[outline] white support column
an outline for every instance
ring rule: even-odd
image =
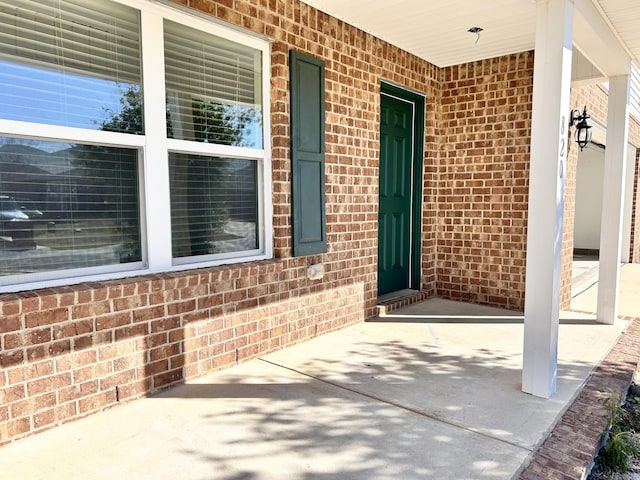
[[[613,324],[617,318],[618,306],[619,264],[620,263],[623,213],[627,156],[629,113],[629,75],[622,75],[609,78],[609,86],[608,107],[602,211],[600,242],[597,316],[598,323]]]
[[[546,398],[552,396],[556,390],[561,258],[564,211],[564,190],[566,166],[571,69],[573,13],[573,0],[538,0],[534,71],[528,226],[522,391]]]

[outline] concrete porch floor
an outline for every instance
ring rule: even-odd
[[[596,324],[590,314],[563,312],[559,340],[558,392],[548,401],[520,392],[523,332],[522,315],[490,307],[457,303],[436,298],[395,311],[389,316],[343,329],[169,390],[54,429],[0,448],[0,477],[10,479],[214,479],[235,480],[246,479],[512,479],[570,403],[595,366],[604,358],[629,322],[620,321],[614,326]],[[622,283],[621,315],[639,316],[640,265],[626,265],[621,269]],[[575,297],[573,308],[584,312],[593,311],[594,285]]]

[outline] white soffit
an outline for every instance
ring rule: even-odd
[[[339,19],[416,55],[440,67],[447,66],[524,51],[533,50],[535,42],[536,0],[333,0],[301,0],[306,3]],[[640,58],[640,8],[640,0],[576,0],[577,5],[584,2],[594,3],[590,9],[602,16],[601,23],[610,30],[606,36],[622,43],[622,50],[637,62]],[[483,28],[477,43],[475,35],[467,31],[475,26]],[[592,42],[588,39],[580,41],[576,36],[577,43],[586,46]],[[582,51],[589,58],[589,52]]]
[[[623,40],[615,30],[613,25],[592,0],[575,0],[573,35],[574,44],[582,53],[591,62],[608,77],[626,74],[630,73],[631,52],[624,44]]]
[[[422,58],[440,67],[464,63],[533,49],[535,40],[536,6],[532,0],[400,0],[395,1],[381,0],[302,0],[306,3]],[[468,32],[469,28],[478,26],[483,29],[476,44],[476,35]]]
[[[603,15],[612,27],[616,35],[623,43],[626,47],[629,54],[638,64],[640,60],[640,0],[594,0]]]

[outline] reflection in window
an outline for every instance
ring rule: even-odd
[[[135,149],[61,143],[49,141],[24,140],[0,137],[0,198],[3,206],[0,230],[0,276],[126,263],[141,261],[141,247],[138,193],[138,155]]]
[[[178,268],[191,262],[195,266],[264,258],[270,253],[270,228],[259,230],[258,217],[268,222],[263,207],[271,189],[258,179],[268,169],[262,117],[267,100],[263,94],[263,73],[269,71],[268,43],[227,28],[149,1],[129,2],[106,0],[0,0],[0,119],[4,129],[0,134],[0,291],[18,289],[33,283],[56,284],[96,275],[105,278],[122,276],[122,272],[154,271],[167,265],[169,256]],[[165,107],[164,128],[145,129],[143,93],[164,91],[165,95],[151,99]],[[142,84],[142,50],[154,52],[163,41],[165,76],[149,75]],[[143,211],[165,201],[170,196],[171,218]],[[154,235],[154,248],[148,248],[144,241],[146,229]],[[147,15],[162,21],[163,29],[154,21],[140,22]],[[171,223],[172,235],[159,238],[156,232],[167,231]],[[141,203],[143,184],[146,203]],[[169,160],[170,168],[159,168]]]
[[[173,257],[184,257],[256,250],[258,246],[257,232],[257,174],[255,161],[170,153],[170,182],[172,249]]]
[[[167,133],[170,138],[259,149],[263,147],[262,131],[261,54],[258,50],[165,20],[165,64],[168,120]]]
[[[126,93],[140,91],[141,76],[139,11],[120,4],[104,0],[42,0],[35,2],[0,0],[0,118],[12,120],[42,123],[106,131],[104,124],[127,108]],[[140,134],[144,132],[140,115],[136,124],[128,125],[126,130],[114,130]]]

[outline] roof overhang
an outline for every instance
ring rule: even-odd
[[[403,49],[440,67],[470,62],[535,49],[536,0],[488,0],[480,2],[476,0],[400,0],[392,2],[385,0],[301,0],[306,3]],[[574,21],[574,46],[606,77],[628,73],[631,60],[637,63],[640,58],[640,29],[634,26],[640,25],[640,2],[625,0],[575,0]],[[478,34],[467,31],[473,27],[483,28]]]

